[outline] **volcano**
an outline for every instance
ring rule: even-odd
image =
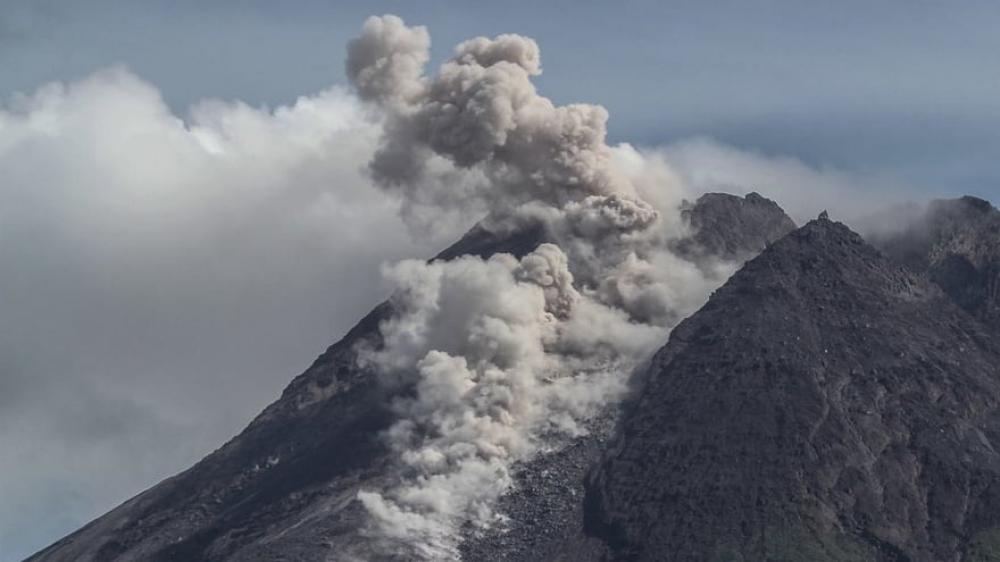
[[[622,403],[610,403],[590,423],[588,432],[514,467],[514,486],[498,502],[505,522],[491,529],[467,529],[458,552],[463,560],[804,561],[954,562],[1000,560],[1000,363],[1000,343],[995,330],[992,293],[996,210],[971,199],[937,203],[930,211],[936,225],[929,235],[880,239],[878,250],[844,225],[821,217],[798,229],[776,204],[760,196],[708,195],[684,207],[692,235],[678,243],[678,251],[695,261],[713,258],[748,260],[698,311],[675,328],[665,346],[631,377],[631,392]],[[380,345],[380,323],[394,314],[392,302],[380,304],[341,340],[332,346],[242,433],[184,473],[164,481],[29,559],[33,561],[296,561],[412,558],[366,550],[365,512],[356,496],[386,483],[393,453],[381,437],[396,417],[377,375],[356,359],[359,347]],[[483,223],[434,259],[447,261],[463,255],[526,254],[548,239],[542,226],[497,233]],[[947,264],[961,258],[969,263],[956,269]]]
[[[381,435],[394,421],[389,398],[374,372],[358,362],[358,348],[380,346],[379,324],[394,313],[388,301],[373,310],[299,376],[243,432],[190,469],[151,488],[29,559],[33,561],[252,561],[337,559],[346,550],[367,552],[362,527],[368,515],[357,500],[358,490],[385,485],[392,454]],[[719,194],[688,205],[702,220],[720,213],[740,217],[740,221],[717,221],[730,231],[716,235],[738,242],[725,250],[751,256],[795,226],[776,204],[754,193],[744,198]],[[467,254],[483,257],[498,253],[527,254],[547,239],[543,228],[531,225],[501,235],[480,224],[434,260],[450,260]],[[583,469],[597,457],[605,432],[584,438],[587,455],[560,464],[558,469],[581,498]],[[561,523],[578,527],[579,503],[564,493],[555,501],[563,510]],[[686,244],[702,259],[718,249],[702,243],[701,223],[692,222],[693,236]],[[381,556],[371,552],[362,555],[369,560]],[[567,450],[580,450],[581,442]]]

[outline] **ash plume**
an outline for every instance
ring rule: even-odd
[[[399,419],[383,437],[399,455],[395,481],[384,489],[361,491],[359,498],[371,516],[370,536],[389,553],[429,559],[455,559],[462,526],[482,528],[503,523],[503,515],[494,511],[495,500],[512,486],[512,466],[587,430],[587,420],[622,397],[630,372],[643,362],[679,320],[695,310],[734,269],[735,263],[690,262],[671,252],[672,243],[686,233],[677,208],[682,197],[680,183],[661,159],[647,156],[627,145],[612,147],[605,142],[608,113],[600,106],[585,104],[558,106],[537,92],[531,78],[541,73],[540,49],[532,39],[510,34],[464,41],[434,76],[424,74],[430,42],[426,28],[407,26],[400,18],[389,15],[367,19],[360,36],[349,44],[346,71],[359,96],[375,110],[383,123],[380,143],[368,167],[375,184],[400,198],[402,217],[415,228],[427,228],[451,214],[487,216],[483,223],[496,230],[516,229],[526,224],[542,224],[548,241],[521,259],[503,253],[487,259],[465,257],[445,262],[405,261],[385,269],[385,277],[394,290],[394,316],[382,324],[383,345],[362,354],[396,396],[392,406]]]
[[[396,552],[415,547],[415,554],[428,559],[454,558],[457,525],[466,521],[481,527],[500,522],[491,503],[511,485],[511,466],[547,445],[548,436],[576,435],[586,430],[583,421],[605,401],[624,390],[624,380],[618,373],[659,343],[662,331],[653,326],[633,323],[621,312],[575,290],[566,255],[556,245],[544,244],[519,260],[505,253],[484,260],[470,256],[447,262],[406,261],[389,268],[386,276],[398,287],[394,303],[401,312],[381,327],[386,345],[370,355],[390,387],[411,390],[400,394],[392,406],[400,418],[387,433],[388,442],[400,454],[400,485],[381,493],[365,491],[359,497],[377,521],[378,530],[399,542],[390,546]]]
[[[591,195],[634,194],[631,184],[612,166],[613,151],[605,144],[607,113],[601,106],[582,104],[557,106],[537,92],[530,78],[541,74],[540,50],[534,40],[510,33],[491,39],[480,37],[459,44],[434,77],[424,76],[422,69],[429,57],[429,38],[425,27],[408,27],[397,16],[370,17],[364,25],[361,36],[349,43],[346,70],[361,99],[372,102],[386,113],[385,130],[382,143],[370,164],[371,175],[380,186],[403,195],[410,220],[419,221],[427,206],[469,208],[477,213],[494,204],[543,200],[556,205]]]

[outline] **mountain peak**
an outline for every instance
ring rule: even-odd
[[[956,200],[950,200],[952,201],[956,201],[963,206],[969,209],[982,213],[989,213],[995,210],[992,204],[986,200],[975,196],[965,195]],[[947,204],[948,200],[938,200],[934,203],[941,204]]]
[[[819,298],[824,293],[828,295],[842,291],[859,291],[872,294],[881,293],[912,298],[925,298],[938,295],[937,289],[902,267],[887,260],[858,234],[842,223],[825,218],[816,218],[768,247],[759,257],[746,264],[721,291],[732,285],[738,287],[745,283],[757,286],[769,282]]]
[[[744,197],[723,193],[707,193],[701,196],[693,203],[685,201],[682,207],[682,216],[687,222],[692,231],[692,235],[679,243],[678,250],[684,255],[695,258],[713,256],[728,260],[747,260],[795,228],[795,222],[774,202],[753,191]]]
[[[1000,346],[928,281],[896,265],[841,223],[817,218],[777,242],[732,277],[701,310],[675,328],[669,343],[655,356],[633,406],[623,420],[620,437],[589,480],[587,528],[613,559],[640,560],[957,561],[991,541],[1000,523],[1000,432],[1000,382],[996,375]]]

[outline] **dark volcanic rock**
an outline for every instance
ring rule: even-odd
[[[691,237],[682,241],[678,248],[682,254],[695,257],[710,256],[726,260],[741,261],[751,258],[772,243],[796,228],[795,224],[775,202],[755,193],[750,193],[743,198],[725,193],[709,193],[702,196],[693,204],[686,202],[682,209],[682,215],[688,222],[693,232]]]
[[[588,426],[589,434],[575,439],[564,448],[539,456],[515,469],[516,486],[501,499],[497,509],[509,519],[504,526],[487,533],[477,535],[470,533],[460,549],[463,560],[480,562],[549,561],[575,562],[585,560],[590,553],[602,546],[600,542],[587,536],[583,531],[585,480],[588,471],[599,458],[612,434],[619,411],[618,405],[610,405]]]
[[[603,550],[591,550],[591,559],[687,561],[878,561],[943,562],[999,560],[1000,528],[1000,340],[948,299],[936,286],[894,264],[841,224],[817,219],[775,243],[718,290],[704,308],[675,329],[668,344],[654,358],[641,391],[623,420],[620,436],[588,480],[585,521],[587,533],[604,541]]]
[[[873,243],[890,256],[918,272],[925,273],[962,307],[992,327],[1000,329],[1000,212],[985,200],[968,196],[957,199],[933,201],[923,215],[900,232],[873,238]]]

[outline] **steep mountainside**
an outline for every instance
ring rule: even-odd
[[[844,226],[821,218],[778,241],[738,272],[699,312],[679,325],[652,362],[640,391],[623,419],[620,435],[587,481],[585,532],[604,544],[580,543],[590,559],[690,561],[874,561],[943,562],[1000,560],[1000,340],[928,282],[893,263]]]
[[[364,341],[377,348],[380,338],[379,323],[392,313],[386,302],[375,309],[288,386],[280,398],[261,413],[246,430],[192,468],[153,487],[29,559],[35,561],[180,561],[293,561],[336,560],[343,548],[365,541],[359,530],[366,518],[356,496],[361,486],[376,490],[384,479],[391,454],[379,434],[394,421],[387,399],[373,372],[357,365],[355,346]],[[597,439],[571,445],[563,454],[548,455],[521,471],[522,479],[538,477],[538,466],[547,463],[565,484],[553,493],[553,505],[563,510],[564,519],[579,528],[583,472],[599,452]],[[545,237],[540,228],[500,236],[478,226],[436,259],[447,259],[466,254],[486,256],[500,251],[520,256],[534,249]],[[738,250],[749,255],[765,246],[754,233],[740,231],[748,225],[767,229],[758,218],[718,224],[730,230],[726,239],[747,241]],[[595,437],[607,434],[610,418],[595,420]],[[525,515],[514,506],[514,521]],[[779,211],[777,219],[785,223],[789,218]]]
[[[958,199],[933,201],[928,207],[925,214],[902,231],[875,238],[874,243],[889,255],[915,271],[924,272],[962,307],[994,328],[1000,328],[1000,212],[988,202],[974,197],[967,196]]]

